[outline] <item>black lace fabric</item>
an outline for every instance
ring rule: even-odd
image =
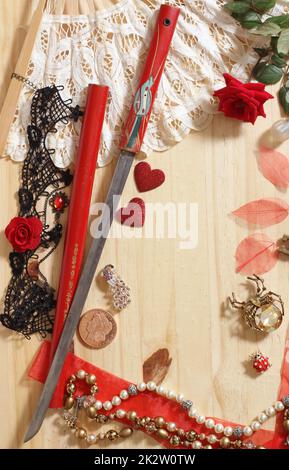
[[[22,253],[14,251],[9,255],[12,276],[7,289],[4,301],[4,311],[0,316],[1,323],[6,327],[20,333],[29,339],[32,333],[40,333],[43,338],[52,331],[54,318],[54,309],[56,304],[54,291],[41,271],[41,264],[56,248],[61,238],[62,232],[61,216],[68,204],[68,198],[63,190],[70,185],[72,178],[70,171],[57,168],[50,157],[55,151],[46,147],[46,138],[49,132],[57,132],[56,124],[68,125],[69,120],[77,121],[82,113],[78,106],[72,108],[70,100],[63,101],[60,94],[63,87],[50,86],[40,89],[34,94],[31,109],[31,123],[28,127],[27,131],[29,143],[29,150],[23,166],[21,186],[18,193],[20,207],[19,212],[19,217],[37,217],[43,224],[40,244],[35,250]]]

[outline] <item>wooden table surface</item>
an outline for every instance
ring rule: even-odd
[[[239,321],[239,316],[226,308],[226,298],[233,291],[241,295],[245,278],[235,273],[234,251],[239,241],[250,232],[245,224],[238,224],[229,216],[230,212],[246,202],[263,197],[278,197],[288,200],[287,192],[280,193],[259,172],[256,161],[256,148],[258,141],[276,120],[281,117],[277,99],[266,104],[267,120],[260,118],[254,127],[217,116],[206,132],[190,134],[184,141],[165,153],[152,155],[148,161],[156,168],[162,168],[166,175],[166,183],[157,190],[143,194],[145,201],[156,203],[196,203],[198,207],[198,244],[193,250],[180,249],[180,239],[108,239],[99,267],[112,263],[131,287],[132,302],[129,308],[117,316],[118,332],[116,339],[109,347],[98,351],[88,349],[75,337],[75,354],[133,382],[142,379],[142,365],[145,359],[159,348],[167,347],[173,360],[164,386],[186,394],[204,414],[248,424],[257,414],[276,400],[288,318],[288,312],[280,330],[264,338],[260,334],[252,332]],[[1,373],[0,378],[0,448],[77,448],[77,443],[70,435],[65,433],[57,412],[50,412],[39,433],[31,442],[23,445],[22,440],[41,390],[41,386],[27,378],[27,371],[40,344],[40,339],[35,336],[29,341],[0,326]],[[12,72],[16,63],[35,2],[30,0],[0,0],[0,106],[2,106]],[[19,165],[7,160],[0,159],[0,218],[1,294],[4,294],[10,275],[8,256],[10,248],[3,231],[10,219],[17,214],[16,192],[18,188]],[[287,313],[289,309],[288,262],[281,262],[264,278],[270,289],[282,295]],[[273,365],[267,373],[256,378],[245,365],[247,357],[258,348],[271,357]],[[111,165],[96,172],[93,201],[103,200],[112,172]],[[104,292],[94,281],[84,311],[96,307],[110,308]],[[154,440],[140,434],[113,447],[153,448],[157,446]],[[57,286],[62,245],[53,260],[47,263],[46,268],[51,277],[53,285]],[[288,221],[264,230],[275,241],[288,231]],[[127,201],[137,195],[132,175],[130,175],[122,200]],[[289,143],[280,148],[289,155]],[[268,428],[273,429],[274,419],[268,423]],[[95,2],[102,6],[106,2]]]

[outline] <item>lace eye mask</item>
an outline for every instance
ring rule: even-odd
[[[76,122],[82,113],[78,106],[71,107],[72,100],[63,101],[59,92],[64,88],[52,86],[40,89],[33,95],[31,110],[31,122],[27,129],[29,148],[21,173],[21,186],[18,192],[19,206],[19,216],[14,218],[6,228],[5,233],[14,250],[10,253],[9,258],[12,274],[4,300],[4,311],[0,316],[0,320],[3,325],[22,334],[27,338],[32,334],[38,332],[44,337],[47,333],[52,331],[53,321],[53,310],[55,306],[54,290],[41,272],[41,265],[56,248],[61,238],[62,232],[61,216],[68,204],[68,198],[63,190],[71,184],[72,176],[69,170],[61,170],[54,165],[52,157],[56,151],[47,147],[46,141],[48,134],[57,132],[56,125],[66,126],[71,120]]]

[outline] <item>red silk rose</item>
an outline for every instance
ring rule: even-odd
[[[41,221],[36,217],[30,217],[26,218],[20,217],[14,217],[4,231],[7,238],[12,245],[15,251],[21,253],[25,252],[29,250],[34,250],[39,246],[41,239],[41,234],[43,229],[43,225]]]
[[[265,91],[265,85],[261,83],[246,83],[244,84],[225,72],[224,76],[226,83],[226,87],[223,88],[214,92],[214,96],[219,97],[219,111],[223,112],[228,117],[234,118],[246,122],[250,122],[254,124],[258,116],[266,117],[263,106],[266,101],[273,98],[272,95]]]

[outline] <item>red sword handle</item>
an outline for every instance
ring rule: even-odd
[[[144,70],[142,77],[139,83],[133,103],[128,116],[128,119],[123,131],[120,144],[121,149],[136,153],[140,151],[142,143],[149,120],[154,101],[165,64],[179,15],[181,9],[167,5],[162,5],[159,12],[155,29]]]

